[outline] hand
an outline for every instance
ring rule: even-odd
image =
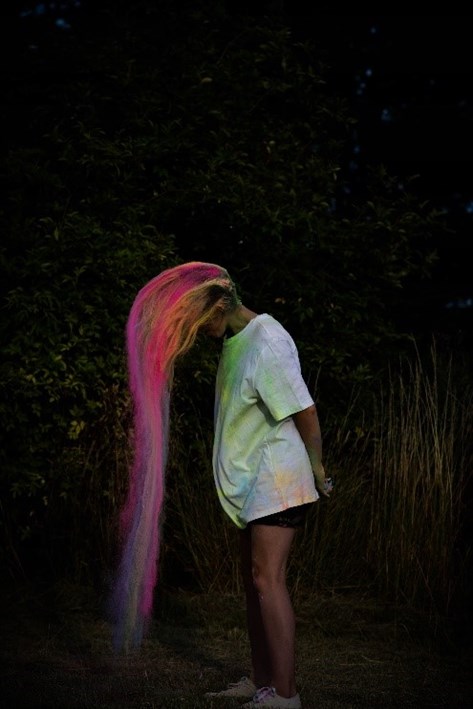
[[[333,484],[332,479],[327,477],[324,468],[320,463],[314,471],[315,483],[317,490],[321,496],[328,498],[333,490]]]

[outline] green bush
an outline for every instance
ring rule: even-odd
[[[91,471],[90,450],[107,448],[114,429],[118,432],[129,417],[124,408],[126,373],[124,330],[128,311],[136,291],[153,273],[171,264],[173,257],[173,240],[160,235],[153,226],[147,226],[138,210],[124,210],[112,229],[106,229],[90,216],[69,212],[59,224],[47,216],[30,227],[31,244],[10,263],[8,277],[17,284],[7,293],[2,330],[4,341],[1,384],[2,395],[0,413],[2,436],[2,498],[7,502],[5,513],[19,538],[27,538],[44,530],[45,521],[49,516],[56,524],[58,508],[81,510],[81,492]],[[115,483],[102,467],[102,484],[96,501],[97,505]],[[109,400],[114,391],[114,409],[111,413]],[[67,522],[67,516],[60,515],[59,520]],[[59,531],[59,537],[68,535]]]

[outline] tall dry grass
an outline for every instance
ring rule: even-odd
[[[332,499],[315,504],[304,527],[298,535],[288,572],[292,591],[304,597],[299,608],[316,607],[322,620],[331,602],[320,598],[320,591],[371,595],[421,611],[430,621],[449,614],[465,600],[471,580],[468,570],[470,547],[463,525],[469,520],[467,502],[471,502],[473,407],[471,381],[458,377],[453,360],[445,364],[432,349],[431,355],[400,363],[361,414],[361,402],[355,397],[348,403],[345,417],[326,435],[325,465],[337,481]],[[221,620],[222,599],[217,595],[241,593],[238,565],[238,534],[219,507],[211,471],[212,422],[193,407],[189,396],[173,418],[160,574],[157,597],[160,618],[179,617],[183,634],[188,631],[182,597],[194,598],[193,594],[175,594],[173,584],[207,592],[209,619],[214,608],[224,644],[242,639],[240,624],[227,615],[228,624]],[[76,581],[87,582],[99,569],[110,575],[116,551],[118,513],[125,496],[129,451],[129,401],[116,389],[104,395],[103,413],[90,444],[71,452],[71,465],[82,474],[59,510],[56,503],[50,529],[59,535],[59,547],[67,558]],[[341,614],[336,598],[331,621],[324,621],[324,633],[317,636],[319,656],[320,642],[352,618],[343,597]],[[65,585],[55,589],[53,608],[59,597],[74,614],[83,607],[84,597],[72,586]],[[369,599],[368,626],[377,619],[377,603]],[[51,557],[57,561],[58,540],[51,538]],[[207,643],[215,647],[215,625]],[[96,697],[95,688],[89,687],[91,707]],[[169,634],[175,633],[176,623],[169,623]],[[317,592],[318,607],[309,592]],[[307,667],[308,676],[314,676],[314,667]],[[95,603],[95,592],[86,602]],[[340,665],[347,666],[345,654]]]
[[[403,362],[374,398],[372,409],[352,427],[353,411],[358,405],[356,397],[347,408],[347,416],[328,437],[329,441],[325,456],[326,470],[336,478],[335,491],[330,500],[315,505],[303,530],[299,533],[289,569],[289,576],[294,592],[328,588],[340,591],[370,591],[396,603],[407,604],[435,614],[448,614],[453,600],[463,596],[469,552],[467,540],[462,538],[462,524],[465,520],[465,494],[472,470],[471,432],[473,415],[471,390],[455,381],[453,363],[441,364],[434,349],[426,361],[419,356],[412,362]],[[191,435],[177,426],[172,451],[165,534],[165,548],[174,560],[184,566],[200,588],[206,590],[239,591],[237,534],[221,512],[216,498],[210,464],[212,439],[211,431],[202,428]]]
[[[441,362],[433,348],[430,356],[403,362],[380,387],[371,405],[362,407],[355,395],[347,405],[346,417],[326,432],[325,467],[337,482],[331,499],[314,504],[304,527],[298,534],[289,567],[290,584],[295,594],[327,589],[339,592],[376,593],[381,598],[435,614],[446,615],[466,597],[469,583],[469,542],[462,527],[467,521],[467,496],[471,496],[473,410],[471,383],[458,379],[453,362]],[[189,588],[194,591],[241,592],[238,558],[238,534],[221,509],[216,496],[211,465],[213,431],[211,417],[202,415],[188,396],[173,413],[160,563],[160,586]],[[71,493],[51,520],[51,529],[61,528],[63,553],[77,581],[86,582],[88,578],[107,584],[117,557],[117,517],[125,496],[129,451],[128,426],[130,422],[128,402],[119,392],[112,392],[104,405],[103,421],[96,439],[82,455],[83,467],[79,495]],[[60,565],[57,546],[51,536],[51,558]]]
[[[468,540],[462,537],[462,525],[465,520],[466,490],[472,474],[472,449],[473,413],[471,388],[464,388],[454,380],[452,361],[440,370],[436,353],[432,348],[430,359],[424,362],[418,357],[414,363],[405,363],[397,374],[391,375],[388,391],[381,392],[376,403],[373,431],[374,441],[371,474],[371,509],[367,552],[372,563],[376,564],[378,585],[397,601],[405,601],[414,605],[427,605],[433,610],[447,611],[460,588],[469,553]]]

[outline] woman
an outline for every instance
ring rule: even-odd
[[[113,597],[116,623],[116,644],[120,647],[139,643],[151,613],[159,547],[159,519],[162,506],[168,431],[169,399],[175,359],[189,350],[199,332],[224,340],[216,381],[213,467],[218,496],[225,512],[241,531],[241,562],[246,596],[248,628],[252,661],[252,676],[208,696],[250,698],[245,707],[259,706],[296,708],[301,706],[295,683],[295,627],[293,610],[286,585],[286,564],[297,527],[302,524],[309,504],[330,493],[322,463],[322,442],[316,408],[301,375],[296,346],[287,331],[271,315],[255,313],[242,304],[227,270],[217,265],[193,261],[164,271],[139,292],[129,316],[127,335],[130,384],[135,406],[135,455],[129,494],[122,516],[124,543],[122,559]]]

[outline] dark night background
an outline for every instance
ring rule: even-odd
[[[321,15],[290,2],[248,3],[227,2],[228,11],[243,13],[259,21],[268,14],[278,16],[291,28],[295,38],[316,40],[328,67],[329,91],[346,99],[358,124],[352,131],[344,166],[345,178],[353,191],[363,192],[366,166],[381,164],[402,183],[415,176],[410,187],[444,214],[450,233],[436,244],[439,256],[431,281],[415,291],[418,307],[402,315],[408,326],[420,333],[435,331],[443,333],[466,346],[470,346],[473,316],[471,272],[473,204],[472,165],[472,17],[451,15],[388,16]],[[100,3],[71,1],[50,3],[16,2],[2,8],[5,57],[3,83],[15,81],[16,70],[26,55],[36,54],[40,63],[43,48],[56,33],[69,33],[76,23],[84,27],[101,21]],[[8,132],[3,136],[8,150]]]
[[[402,182],[414,176],[412,185],[421,199],[429,201],[444,214],[450,230],[449,237],[437,245],[439,258],[433,279],[418,296],[423,306],[415,327],[453,332],[463,331],[469,343],[473,312],[471,266],[472,261],[473,187],[471,176],[472,162],[473,114],[472,91],[473,83],[472,18],[465,16],[324,16],[296,13],[291,18],[295,33],[303,37],[313,37],[324,46],[333,82],[333,91],[348,98],[359,122],[352,135],[351,152],[347,159],[346,171],[351,175],[353,189],[362,189],[364,168],[369,164],[382,164]]]
[[[277,21],[290,28],[296,41],[313,41],[325,66],[326,92],[346,101],[356,122],[350,129],[341,167],[346,200],[354,196],[369,199],[368,176],[370,167],[382,165],[397,179],[399,192],[409,183],[409,189],[443,215],[447,230],[434,233],[433,240],[438,253],[431,279],[403,283],[395,315],[400,330],[428,340],[432,333],[446,345],[445,350],[464,350],[469,361],[473,328],[473,291],[471,272],[473,206],[472,163],[472,17],[466,16],[433,15],[415,16],[321,15],[290,2],[253,3],[222,1],[220,7],[229,16],[245,17],[244,22],[262,24]],[[90,69],[61,65],[62,53],[78,27],[77,37],[109,37],[114,3],[73,0],[44,3],[23,0],[4,5],[2,28],[4,57],[2,79],[6,97],[14,97],[6,112],[8,124],[1,137],[4,151],[17,144],[34,148],[39,136],[34,133],[23,136],[21,127],[28,126],[28,111],[35,114],[35,98],[41,96],[42,87],[59,86],[50,115],[61,114],[60,84],[80,83],[81,73]],[[116,4],[145,25],[143,3]],[[180,258],[193,257],[201,245],[187,246],[185,233],[180,242]],[[193,4],[164,4],[167,11],[182,17]]]
[[[134,0],[13,0],[0,7],[0,38],[3,129],[0,133],[0,251],[3,351],[0,366],[0,555],[5,633],[0,678],[14,699],[10,706],[101,706],[99,695],[122,707],[122,701],[188,692],[192,708],[195,688],[216,674],[217,630],[206,649],[194,643],[194,591],[212,592],[205,632],[221,621],[222,659],[238,654],[239,620],[218,607],[236,572],[231,552],[234,536],[221,537],[222,517],[209,468],[212,435],[213,383],[221,343],[196,341],[192,356],[178,363],[173,389],[172,436],[166,483],[166,504],[156,622],[169,623],[169,641],[161,628],[151,642],[160,659],[145,653],[134,667],[112,664],[102,602],[108,591],[118,543],[118,515],[128,485],[131,417],[123,331],[132,296],[159,268],[187,260],[215,261],[228,267],[250,308],[282,318],[297,341],[323,423],[324,456],[337,482],[334,499],[314,512],[299,570],[309,583],[312,620],[305,625],[307,693],[322,691],[320,706],[471,706],[470,666],[461,649],[471,647],[472,354],[473,332],[472,225],[473,89],[472,16],[321,15],[295,0]],[[431,650],[434,639],[446,644],[437,657]],[[93,608],[94,628],[82,622]]]

